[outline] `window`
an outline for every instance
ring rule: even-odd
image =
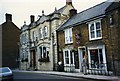
[[[26,44],[27,42],[27,33],[24,34],[24,40]]]
[[[23,34],[22,34],[20,39],[21,43],[22,44],[23,44],[27,43],[28,39],[27,38],[27,33]]]
[[[34,42],[36,40],[35,31],[33,31],[32,36]]]
[[[64,53],[64,63],[65,65],[69,65],[73,64],[74,66],[74,54],[71,50],[67,49],[66,51],[65,49],[63,55]]]
[[[43,62],[47,61],[48,63],[49,59],[49,49],[43,46],[41,46],[40,48],[39,46],[40,52],[40,57],[39,61]]]
[[[101,22],[99,21],[95,21],[90,23],[89,24],[89,39],[92,40],[101,39],[102,37],[101,26]]]
[[[44,36],[46,39],[48,31],[47,27],[44,27]]]
[[[103,56],[102,49],[93,49],[88,51],[90,51],[90,56],[91,60],[90,58],[91,62],[91,68],[99,68],[99,65],[102,64],[103,64]]]
[[[109,19],[110,25],[113,25],[114,24],[113,15],[111,15]]]
[[[46,51],[46,47],[42,47],[44,46],[38,48],[40,48],[40,58],[45,58],[47,54]]]
[[[39,39],[42,39],[42,28],[40,28],[39,31]]]
[[[68,29],[66,29],[65,32],[65,44],[72,43],[73,43],[72,34],[72,28]]]
[[[68,51],[65,51],[65,64],[69,64],[69,56]]]
[[[97,45],[95,46],[88,46],[88,56],[89,68],[92,69],[102,69],[107,71],[107,66],[106,59],[105,46],[103,45]]]

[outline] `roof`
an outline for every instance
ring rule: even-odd
[[[59,31],[64,29],[68,27],[71,27],[77,24],[79,24],[92,18],[94,18],[102,15],[105,14],[105,10],[110,6],[112,2],[106,2],[108,1],[104,2],[95,6],[83,11],[72,17],[61,26],[58,30]]]
[[[56,13],[62,13],[64,10],[66,6],[66,5],[57,10],[53,12],[48,15],[39,16],[41,17],[36,21],[32,23],[31,23],[27,26],[31,26],[33,23],[35,26],[39,25],[39,24],[44,22],[44,21],[48,20]]]
[[[67,5],[64,6],[57,10],[49,14],[49,15],[53,15],[55,13],[62,13],[64,10],[66,6]]]

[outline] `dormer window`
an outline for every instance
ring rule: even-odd
[[[101,22],[102,21],[98,20],[96,21],[90,22],[89,25],[89,39],[92,40],[101,39],[102,37]]]

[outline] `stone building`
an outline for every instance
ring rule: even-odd
[[[120,74],[119,70],[120,66],[120,48],[119,50],[120,44],[120,33],[119,35],[120,29],[120,2],[106,2],[108,1],[104,2],[95,6],[81,12],[75,15],[74,15],[69,19],[57,30],[58,42],[58,61],[61,62],[62,62],[64,69],[62,70],[67,71],[82,71],[82,64],[83,58],[85,58],[87,65],[87,69],[92,69],[97,70],[102,69],[106,71],[112,71],[114,72],[115,70]]]
[[[16,68],[18,68],[18,64],[17,59],[19,56],[19,48],[18,44],[19,40],[20,30],[12,21],[12,15],[7,13],[5,14],[6,18],[6,20],[2,25],[1,23],[0,31],[1,39],[0,37],[1,43],[0,44],[1,50],[0,55],[1,53],[1,63],[2,67],[9,67],[13,69]]]
[[[29,70],[57,70],[57,65],[58,61],[57,57],[57,40],[56,29],[57,29],[70,17],[70,13],[69,11],[74,8],[71,0],[66,0],[66,5],[58,10],[55,7],[55,11],[49,14],[50,15],[45,15],[43,10],[42,13],[42,14],[36,22],[35,19],[34,15],[31,15],[30,17],[31,23],[28,25],[27,26],[25,21],[24,24],[21,28],[20,41],[20,69]]]

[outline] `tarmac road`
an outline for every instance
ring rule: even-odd
[[[99,80],[95,80],[80,78],[68,77],[64,76],[52,75],[48,74],[34,73],[18,72],[13,72],[14,76],[14,81],[99,81]],[[100,80],[100,81],[101,81],[102,80]]]

